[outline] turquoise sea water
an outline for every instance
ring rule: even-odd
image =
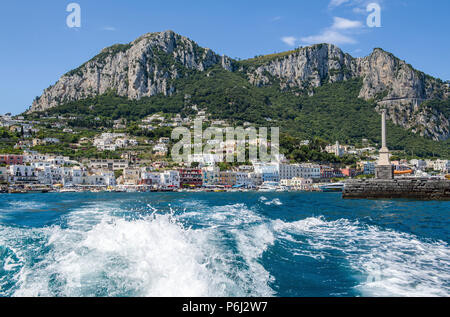
[[[50,194],[0,195],[0,296],[450,296],[450,202],[424,202],[395,200],[342,200],[340,194],[332,193],[135,193],[48,193]]]

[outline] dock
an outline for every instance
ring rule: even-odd
[[[446,179],[412,178],[402,178],[400,179],[382,179],[354,180],[348,181],[345,185],[342,196],[345,199],[402,199],[425,200],[450,200],[450,180]]]

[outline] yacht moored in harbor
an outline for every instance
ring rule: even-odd
[[[263,192],[268,192],[277,191],[277,190],[279,187],[279,183],[275,182],[271,182],[267,181],[269,182],[264,182],[258,189],[258,191]]]
[[[343,191],[344,187],[345,187],[345,183],[332,183],[330,184],[319,186],[319,189],[324,192],[339,192]]]

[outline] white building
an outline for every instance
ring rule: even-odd
[[[262,182],[279,182],[280,179],[279,168],[278,164],[274,163],[270,163],[266,164],[262,163],[255,163],[253,164],[254,168],[254,173],[260,175]]]
[[[375,175],[375,163],[373,162],[364,162],[363,165],[363,174],[366,175]]]
[[[101,171],[101,174],[100,174],[103,178],[106,187],[107,186],[115,186],[117,185],[115,176],[114,172],[108,171]]]
[[[38,179],[40,184],[50,185],[54,184],[63,183],[63,180],[61,168],[53,165],[41,165],[35,169]]]
[[[172,187],[179,188],[180,186],[180,179],[179,172],[177,171],[166,171],[160,174],[161,178],[161,186],[167,188]]]
[[[235,172],[236,180],[236,185],[239,186],[245,187],[247,188],[254,187],[254,185],[252,181],[251,173],[245,172]]]
[[[278,165],[280,180],[287,179],[291,179],[295,177],[300,177],[302,174],[302,167],[298,164],[280,164]]]
[[[143,184],[151,185],[155,185],[160,186],[161,184],[161,173],[155,172],[147,172],[145,171],[141,173],[141,180]]]
[[[448,173],[450,170],[450,161],[448,160],[443,160],[439,159],[435,161],[433,161],[433,168],[435,171],[439,171],[444,173]]]
[[[160,143],[158,144],[157,144],[153,147],[153,151],[156,155],[163,156],[167,155],[168,151],[167,145]]]
[[[107,170],[111,171],[122,170],[129,167],[129,161],[124,159],[93,159],[91,160],[86,162],[87,167],[93,169]]]
[[[316,164],[306,163],[304,164],[300,164],[301,170],[300,177],[303,178],[320,179],[321,177],[321,175],[320,166]]]
[[[295,177],[291,179],[283,179],[280,181],[280,185],[283,186],[287,187],[291,190],[304,191],[308,191],[312,189],[313,180],[311,178],[307,178]]]
[[[338,157],[343,156],[345,153],[345,148],[341,146],[340,145],[338,141],[337,140],[335,145],[330,145],[326,146],[325,151],[329,153],[333,154]]]
[[[33,166],[21,165],[11,165],[10,167],[9,165],[9,170],[10,182],[15,183],[36,183],[39,181],[38,180],[35,168]]]
[[[188,162],[190,163],[197,162],[203,165],[209,166],[213,166],[217,163],[222,162],[224,157],[223,154],[189,154],[188,157]]]
[[[413,159],[409,161],[410,164],[419,170],[425,170],[427,166],[426,162],[423,160],[417,159]]]
[[[125,147],[137,145],[136,140],[126,138],[125,133],[104,133],[99,137],[94,139],[93,145],[97,147],[98,150],[105,151],[114,151],[118,148],[125,148]]]
[[[48,144],[55,144],[60,143],[60,140],[58,138],[54,138],[48,137],[46,139],[45,137],[43,141]]]
[[[50,155],[35,153],[28,153],[24,155],[24,160],[23,158],[24,163],[31,163],[48,164],[61,165],[70,164],[74,162],[68,157]]]

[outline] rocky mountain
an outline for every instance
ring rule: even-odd
[[[437,140],[447,139],[450,135],[450,118],[443,113],[429,107],[423,106],[425,100],[448,99],[448,84],[416,70],[410,65],[389,53],[377,48],[368,56],[363,58],[354,58],[344,53],[337,46],[326,44],[321,44],[299,49],[289,53],[275,54],[267,62],[267,57],[256,58],[246,63],[249,67],[245,68],[249,81],[258,86],[269,85],[279,82],[281,90],[296,88],[310,94],[314,94],[314,88],[330,82],[332,83],[353,78],[363,78],[363,86],[358,97],[366,100],[375,99],[378,104],[377,109],[386,108],[389,118],[395,123],[409,129]]]
[[[80,100],[92,96],[100,95],[112,90],[120,96],[136,99],[153,96],[158,94],[171,95],[176,91],[176,80],[188,77],[194,72],[204,72],[213,67],[221,67],[227,71],[240,73],[246,77],[250,83],[258,87],[278,85],[281,91],[291,91],[297,94],[314,94],[314,89],[326,83],[333,83],[361,77],[363,84],[358,97],[377,102],[376,109],[387,108],[389,117],[394,123],[436,140],[447,140],[450,135],[450,119],[447,112],[436,106],[434,100],[448,100],[448,84],[416,70],[412,66],[379,48],[375,49],[369,56],[362,58],[354,58],[337,47],[329,44],[319,44],[283,53],[263,56],[243,61],[237,61],[224,56],[220,56],[209,49],[201,47],[191,40],[170,31],[156,33],[148,33],[128,44],[118,44],[105,49],[98,55],[76,69],[62,76],[56,84],[46,89],[42,95],[33,102],[30,112],[40,111],[72,101]]]
[[[226,69],[232,70],[232,60],[226,57],[218,55],[208,48],[202,48],[192,41],[171,31],[145,34],[127,45],[118,44],[104,49],[96,56],[86,63],[62,76],[56,84],[46,89],[41,97],[37,98],[33,103],[31,111],[41,111],[69,101],[79,100],[91,96],[102,94],[110,90],[114,90],[121,96],[125,96],[131,99],[138,99],[158,94],[171,95],[174,91],[173,80],[185,76],[188,71],[204,71],[214,65],[219,64]]]

